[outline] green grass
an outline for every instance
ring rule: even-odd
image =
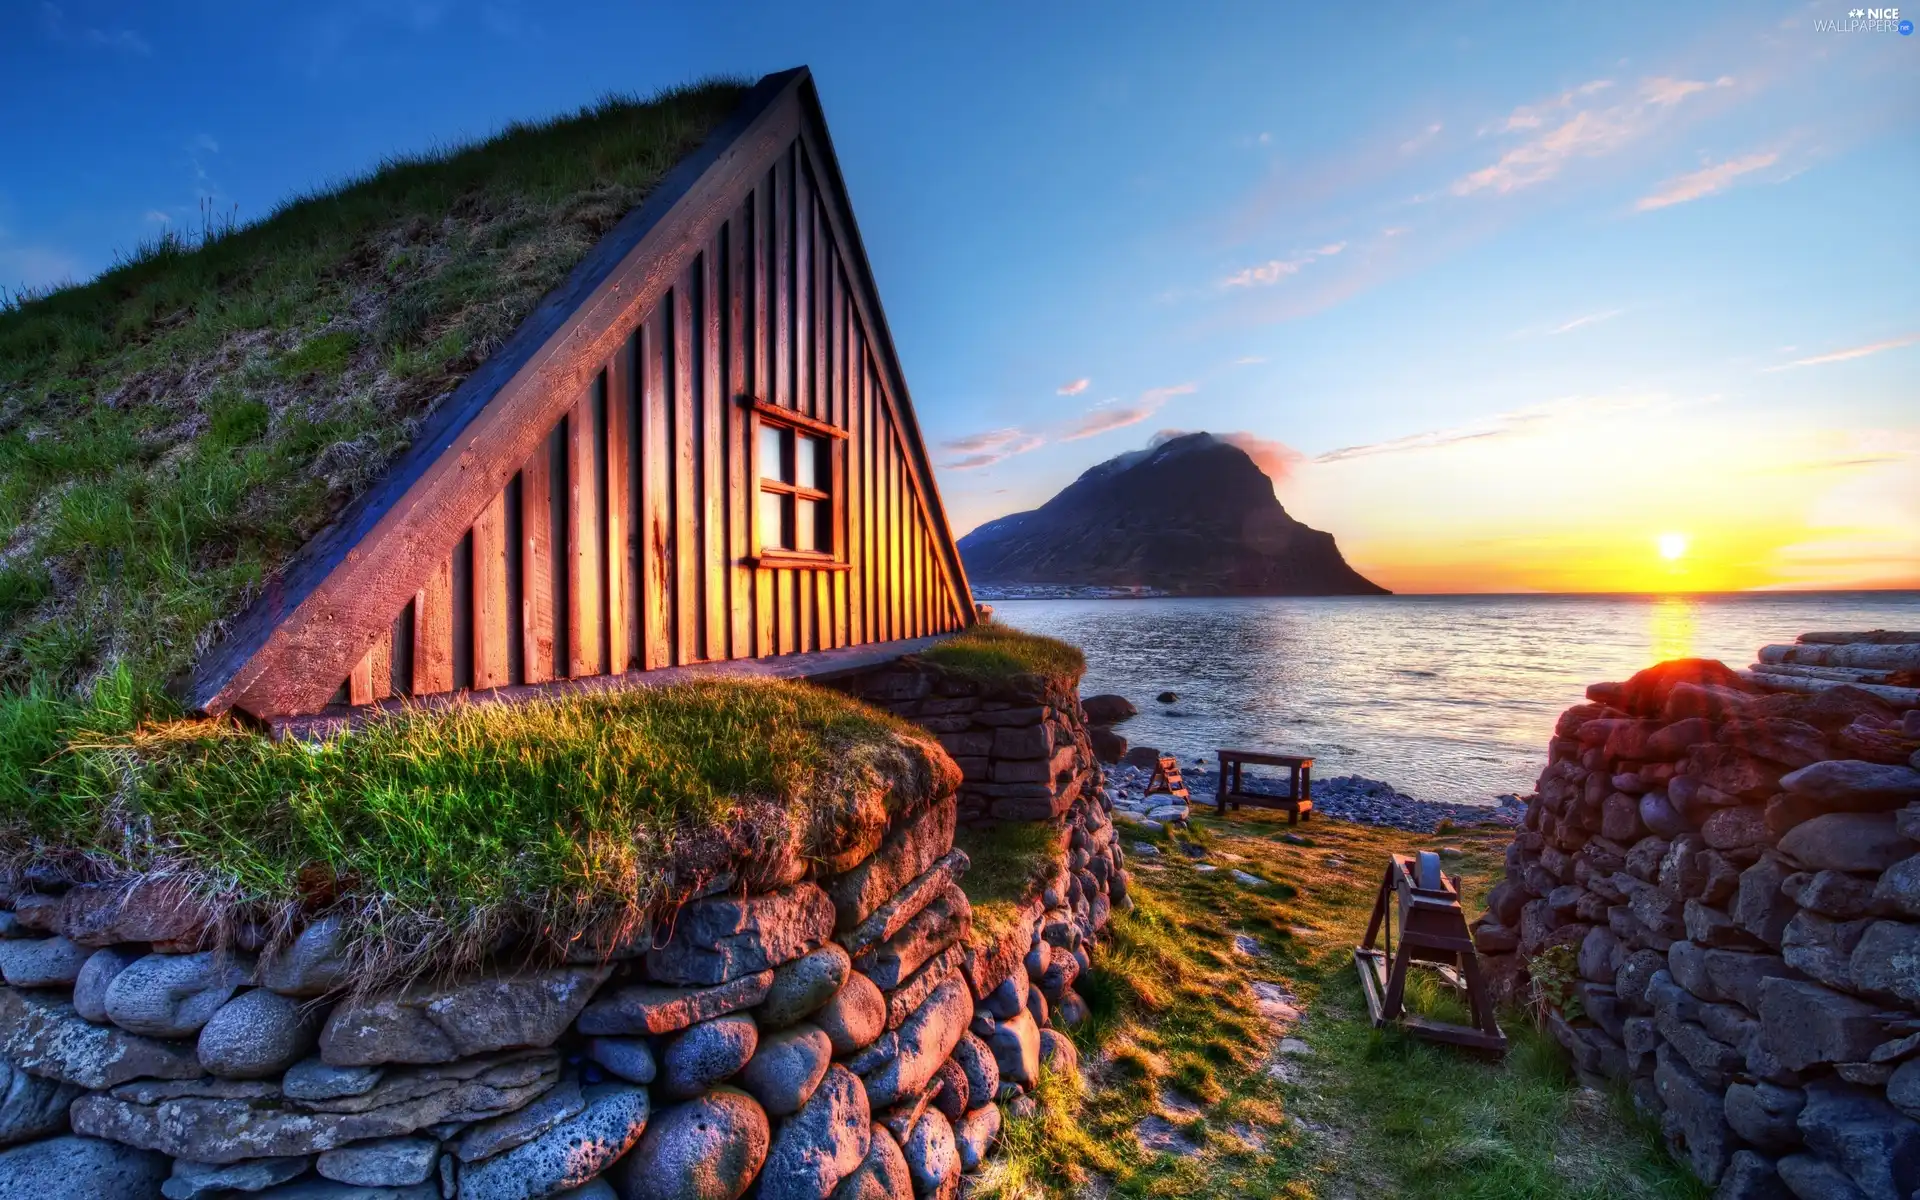
[[[1309,847],[1281,843],[1288,826],[1273,814],[1242,812],[1225,821],[1198,817],[1194,832],[1220,870],[1202,873],[1165,835],[1147,837],[1122,827],[1123,844],[1152,841],[1163,854],[1130,856],[1135,909],[1115,916],[1110,942],[1095,955],[1093,975],[1078,984],[1092,1017],[1074,1036],[1090,1083],[1048,1080],[1059,1109],[1008,1122],[1002,1157],[988,1166],[976,1195],[984,1197],[1363,1196],[1700,1200],[1706,1193],[1620,1098],[1580,1088],[1558,1046],[1515,1012],[1501,1018],[1513,1046],[1503,1061],[1467,1054],[1370,1027],[1352,960],[1387,852],[1435,844],[1416,835],[1315,819]],[[1447,866],[1464,877],[1471,909],[1499,875],[1507,832],[1467,829],[1444,836],[1468,852]],[[1254,1008],[1249,984],[1277,982],[1301,999],[1307,1016],[1289,1032],[1295,1053],[1278,1054],[1279,1035]],[[1188,1156],[1148,1152],[1134,1130],[1149,1115],[1168,1121],[1198,1149]],[[1423,972],[1409,987],[1413,1006],[1444,1019],[1460,1015],[1454,994]],[[1230,879],[1233,866],[1274,881],[1270,887],[1248,888]],[[1236,950],[1235,937],[1250,938],[1260,958]]]
[[[1019,907],[1067,860],[1062,830],[1047,822],[985,822],[960,826],[955,835],[955,845],[968,853],[971,864],[964,878],[964,887],[972,906],[973,917],[971,938],[974,945],[983,945],[997,937],[1017,919]]]
[[[1022,676],[1033,676],[1062,686],[1077,682],[1086,669],[1085,659],[1079,648],[1053,638],[1030,634],[993,622],[986,622],[974,626],[924,652],[920,657],[957,673],[987,683],[1005,683]]]
[[[743,85],[721,79],[640,99],[615,97],[557,120],[512,126],[487,141],[389,161],[367,176],[288,203],[251,226],[204,218],[199,234],[167,233],[88,284],[6,298],[0,307],[0,636],[0,695],[63,697],[82,707],[123,668],[145,716],[169,712],[159,684],[190,666],[296,550],[403,452],[424,414],[485,359],[606,232],[739,103]],[[0,763],[0,778],[20,776],[22,763]]]
[[[556,949],[578,934],[625,930],[719,872],[740,868],[764,847],[798,846],[808,856],[823,857],[953,782],[950,764],[918,729],[832,691],[797,683],[726,681],[507,705],[404,710],[325,743],[269,740],[226,721],[174,722],[133,732],[83,736],[54,756],[0,829],[0,865],[57,864],[82,879],[183,871],[220,905],[274,927],[295,913],[340,912],[357,931],[370,972],[416,972],[470,963],[509,930]],[[0,738],[57,740],[61,720],[24,721],[27,706],[17,705]]]

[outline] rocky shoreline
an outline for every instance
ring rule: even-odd
[[[1517,826],[1525,810],[1522,800],[1513,794],[1500,796],[1489,806],[1419,800],[1395,789],[1391,784],[1354,775],[1312,779],[1311,797],[1315,814],[1347,821],[1423,833],[1435,832],[1443,821],[1461,825],[1489,823]],[[1189,812],[1166,795],[1145,796],[1152,769],[1123,762],[1106,768],[1106,789],[1117,819],[1131,819],[1134,824],[1160,825],[1185,820]],[[1215,771],[1199,762],[1182,769],[1194,805],[1211,806],[1216,788]]]

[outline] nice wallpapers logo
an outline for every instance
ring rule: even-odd
[[[1911,36],[1914,26],[1912,20],[1901,17],[1899,8],[1854,8],[1849,10],[1845,19],[1815,19],[1816,33],[1897,33],[1903,36]]]

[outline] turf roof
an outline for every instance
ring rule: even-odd
[[[137,716],[168,709],[160,687],[200,656],[294,552],[362,491],[405,449],[424,417],[493,351],[602,236],[736,108],[746,86],[722,79],[639,98],[613,98],[550,122],[512,126],[484,142],[392,161],[366,177],[290,203],[253,226],[207,223],[198,236],[166,235],[94,281],[0,308],[0,710],[0,786],[26,720],[56,719],[21,707],[31,701],[87,704],[102,683]]]

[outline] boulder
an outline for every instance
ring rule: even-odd
[[[69,988],[73,986],[83,965],[92,952],[65,937],[57,936],[52,938],[0,940],[0,974],[10,986],[25,988]]]
[[[308,1178],[274,1187],[256,1194],[259,1200],[441,1200],[443,1190],[437,1181],[397,1187],[361,1188],[316,1178]],[[546,1200],[613,1200],[606,1193],[600,1192],[593,1183],[578,1191],[555,1194]]]
[[[1889,1077],[1886,1087],[1886,1100],[1908,1117],[1920,1119],[1920,1058],[1910,1058],[1901,1063]]]
[[[1782,950],[1786,963],[1796,970],[1828,985],[1851,991],[1854,986],[1851,971],[1851,956],[1871,922],[1865,921],[1837,922],[1803,911],[1789,923],[1783,935]]]
[[[1637,672],[1620,686],[1619,707],[1632,714],[1648,717],[1658,716],[1665,712],[1672,693],[1681,686],[1715,688],[1734,693],[1750,692],[1753,688],[1740,675],[1717,660],[1682,658],[1667,661]]]
[[[1121,722],[1137,714],[1137,707],[1125,697],[1115,694],[1099,694],[1081,699],[1081,707],[1085,722],[1090,725],[1109,725]]]
[[[1889,867],[1881,876],[1874,888],[1874,900],[1888,910],[1920,918],[1920,854],[1902,860]]]
[[[1893,813],[1836,812],[1816,817],[1791,829],[1779,842],[1781,852],[1804,869],[1876,873],[1887,869],[1915,852],[1915,844],[1899,833]]]
[[[813,1015],[812,1023],[828,1034],[835,1056],[846,1056],[872,1045],[886,1029],[887,1003],[879,988],[864,975],[854,971],[830,1001]]]
[[[808,1102],[782,1125],[772,1143],[760,1175],[759,1200],[821,1200],[831,1194],[840,1182],[858,1169],[869,1152],[874,1135],[868,1096],[859,1079],[836,1063]]]
[[[690,988],[649,985],[624,986],[595,997],[581,1012],[577,1022],[580,1032],[592,1035],[634,1036],[671,1034],[703,1021],[763,1003],[771,993],[778,972],[769,969],[714,986]],[[796,966],[813,958],[810,954],[788,966]]]
[[[803,1106],[826,1075],[832,1054],[831,1042],[825,1032],[810,1024],[801,1024],[765,1035],[740,1074],[739,1086],[756,1100],[768,1115],[778,1117],[793,1113]]]
[[[1054,1074],[1076,1074],[1078,1070],[1078,1052],[1072,1041],[1055,1029],[1042,1029],[1039,1034],[1041,1062],[1047,1071]]]
[[[22,1071],[91,1089],[104,1089],[138,1078],[184,1079],[200,1075],[202,1069],[189,1048],[90,1023],[76,1013],[72,1005],[43,994],[0,987],[0,1054]]]
[[[0,1200],[149,1200],[158,1194],[171,1169],[165,1156],[109,1141],[86,1137],[66,1136],[35,1141],[0,1152]]]
[[[1717,808],[1701,823],[1701,835],[1711,849],[1723,851],[1734,851],[1766,845],[1770,840],[1763,809],[1754,805]]]
[[[996,1022],[986,1040],[994,1055],[1002,1082],[1031,1087],[1038,1081],[1040,1061],[1039,1054],[1039,1027],[1030,1013],[1024,1012],[1004,1021]]]
[[[305,1101],[325,1101],[365,1095],[378,1085],[386,1072],[381,1067],[334,1067],[314,1057],[294,1064],[281,1080],[281,1090],[290,1099]]]
[[[336,1066],[442,1063],[501,1050],[551,1047],[568,1028],[613,968],[604,965],[563,967],[493,976],[446,985],[415,985],[395,994],[346,1000],[334,1010],[322,1030],[319,1043],[321,1059]]]
[[[248,978],[253,964],[222,952],[209,951],[188,955],[152,954],[142,957],[118,973],[105,990],[104,1007],[112,1023],[130,1032],[164,1039],[193,1036]]]
[[[1718,1186],[1713,1195],[1713,1200],[1794,1200],[1793,1194],[1780,1179],[1772,1160],[1752,1150],[1743,1149],[1734,1152]]]
[[[82,1089],[72,1084],[33,1075],[0,1058],[0,1148],[64,1132],[68,1126],[67,1109]]]
[[[171,1175],[161,1186],[161,1194],[169,1200],[221,1200],[234,1194],[260,1192],[304,1175],[313,1163],[309,1156],[252,1159],[233,1164],[208,1164],[174,1160]]]
[[[957,1121],[974,1101],[966,1073],[953,1059],[949,1059],[940,1066],[930,1087],[932,1105],[953,1121]]]
[[[1902,922],[1881,920],[1872,922],[1861,935],[1851,955],[1849,969],[1852,986],[1861,992],[1897,999],[1910,1008],[1920,1006],[1920,926]]]
[[[1808,1147],[1838,1165],[1870,1200],[1905,1200],[1920,1184],[1920,1126],[1870,1091],[1830,1079],[1810,1081],[1805,1090],[1806,1102],[1798,1117],[1799,1130]]]
[[[1620,792],[1613,792],[1603,801],[1601,811],[1601,834],[1610,840],[1625,843],[1634,841],[1646,831],[1640,816],[1640,806],[1636,797]]]
[[[733,1088],[721,1087],[693,1100],[664,1109],[654,1115],[633,1151],[614,1170],[622,1200],[736,1200],[751,1186],[770,1150],[770,1128],[766,1115],[749,1096]]]
[[[888,835],[874,854],[854,868],[827,881],[826,885],[835,913],[835,929],[845,932],[855,928],[952,848],[956,810],[952,803],[938,803],[909,819]]]
[[[914,1123],[901,1145],[916,1195],[929,1196],[945,1194],[945,1189],[956,1186],[962,1166],[951,1125],[947,1117],[936,1109],[928,1108]]]
[[[914,1195],[912,1178],[905,1158],[897,1142],[885,1127],[877,1123],[872,1126],[869,1150],[858,1167],[841,1181],[831,1194],[831,1200],[912,1200]]]
[[[402,1187],[425,1182],[434,1174],[439,1155],[439,1144],[430,1138],[398,1137],[365,1141],[322,1153],[316,1158],[315,1169],[323,1178],[357,1187]]]
[[[1857,760],[1829,760],[1815,762],[1781,778],[1781,787],[1788,792],[1808,797],[1829,810],[1860,812],[1891,810],[1920,800],[1920,771],[1907,766],[1896,766]]]
[[[1785,717],[1760,716],[1724,722],[1715,732],[1715,742],[1789,768],[1801,768],[1826,758],[1829,751],[1820,730],[1804,722]]]
[[[736,1013],[701,1022],[677,1034],[666,1045],[661,1055],[659,1085],[662,1095],[676,1099],[689,1099],[741,1071],[752,1057],[758,1045],[758,1030],[751,1017]]]
[[[719,896],[696,900],[682,906],[675,919],[672,935],[664,946],[648,950],[646,961],[648,974],[661,982],[679,985],[715,985],[789,963],[821,945],[834,930],[835,908],[825,892],[808,881],[770,892],[741,897]]]
[[[977,1172],[985,1162],[994,1142],[998,1139],[1002,1124],[1002,1114],[998,1104],[988,1103],[967,1111],[953,1126],[954,1137],[962,1171],[969,1173]]]
[[[75,980],[72,1000],[76,1011],[87,1020],[99,1024],[109,1023],[105,1003],[106,990],[116,976],[143,955],[144,951],[130,948],[110,947],[94,951],[82,966]]]
[[[586,1050],[588,1058],[613,1075],[628,1082],[644,1084],[652,1082],[656,1076],[657,1064],[649,1044],[645,1039],[634,1037],[595,1037],[588,1039]]]
[[[971,904],[957,883],[947,880],[919,911],[886,940],[855,956],[854,967],[884,991],[898,987],[915,971],[933,957],[963,939],[971,923]]]
[[[336,917],[326,917],[311,923],[288,945],[263,957],[260,964],[259,979],[262,986],[287,995],[312,998],[343,988],[350,982],[350,967],[346,954],[348,932],[343,921]]]
[[[865,1077],[866,1091],[874,1107],[887,1107],[910,1095],[917,1095],[931,1082],[941,1063],[948,1057],[967,1030],[973,1014],[972,998],[963,979],[955,975],[939,986],[898,1030],[898,1050],[889,1060]]]
[[[1640,796],[1638,802],[1639,822],[1655,835],[1666,838],[1674,838],[1691,830],[1694,826],[1673,804],[1666,790],[1649,790]]]
[[[766,995],[754,1014],[762,1030],[775,1030],[787,1027],[812,1015],[833,998],[845,983],[853,967],[848,952],[836,942],[827,942],[815,950],[776,969]]]
[[[309,1054],[317,1042],[321,1013],[310,1004],[260,987],[241,993],[217,1010],[202,1028],[197,1041],[196,1057],[209,1074],[230,1078],[263,1078],[278,1075]]]
[[[1781,893],[1793,903],[1832,919],[1845,920],[1854,919],[1867,915],[1873,906],[1875,886],[1872,881],[1837,871],[1823,870],[1815,872],[1795,872],[1782,882]]]
[[[1729,1125],[1745,1141],[1774,1155],[1787,1152],[1802,1144],[1796,1120],[1805,1103],[1805,1094],[1798,1089],[1781,1087],[1765,1082],[1751,1083],[1735,1083],[1728,1088],[1724,1100],[1725,1117]]]
[[[1697,900],[1687,900],[1684,911],[1684,923],[1688,939],[1699,946],[1711,948],[1763,948],[1758,939],[1748,933],[1726,914]]]
[[[1791,977],[1793,972],[1780,956],[1732,950],[1707,950],[1701,955],[1710,988],[1702,994],[1709,998],[1735,1002],[1751,1012],[1759,1012],[1762,981],[1774,977]]]
[[[1798,1153],[1782,1157],[1775,1164],[1776,1171],[1793,1196],[1806,1200],[1864,1200],[1866,1194],[1855,1185],[1838,1165],[1812,1154]]]
[[[1775,977],[1761,980],[1759,1014],[1769,1050],[1785,1069],[1797,1071],[1827,1063],[1865,1061],[1885,1038],[1886,1026],[1878,1007],[1812,982]]]
[[[644,1088],[624,1083],[592,1086],[581,1089],[586,1105],[581,1113],[518,1147],[461,1169],[458,1192],[461,1200],[534,1200],[587,1183],[634,1147],[648,1123],[648,1095]]]
[[[232,1163],[251,1158],[312,1154],[372,1138],[399,1136],[447,1122],[475,1122],[523,1107],[553,1086],[559,1075],[558,1057],[550,1051],[521,1051],[470,1059],[455,1063],[386,1071],[372,1087],[354,1096],[288,1105],[279,1086],[267,1081],[195,1080],[177,1083],[143,1081],[80,1097],[69,1112],[75,1131],[204,1163]]]
[[[991,1098],[997,1093],[1001,1079],[998,1062],[992,1051],[979,1037],[970,1032],[963,1036],[955,1046],[952,1060],[966,1076],[967,1091],[970,1098]]]
[[[85,884],[71,888],[61,900],[57,917],[61,932],[78,943],[95,948],[128,943],[168,943],[186,946],[197,943],[215,915],[215,909],[189,879],[178,876],[146,875],[129,883]]]
[[[1089,743],[1097,760],[1110,765],[1119,763],[1128,751],[1128,739],[1110,728],[1103,726],[1093,726],[1087,731]]]
[[[577,1077],[570,1075],[528,1105],[511,1112],[479,1122],[467,1128],[451,1146],[455,1156],[462,1162],[477,1162],[524,1145],[584,1111],[586,1102]]]
[[[1666,1120],[1679,1129],[1687,1159],[1697,1177],[1709,1185],[1717,1183],[1739,1142],[1725,1119],[1721,1094],[1705,1082],[1663,1044],[1657,1052],[1658,1063],[1654,1076],[1658,1096],[1666,1108]]]
[[[1779,764],[1725,745],[1695,746],[1690,755],[1690,773],[1699,779],[1701,788],[1731,798],[1732,803],[1759,801],[1778,791],[1784,768]]]

